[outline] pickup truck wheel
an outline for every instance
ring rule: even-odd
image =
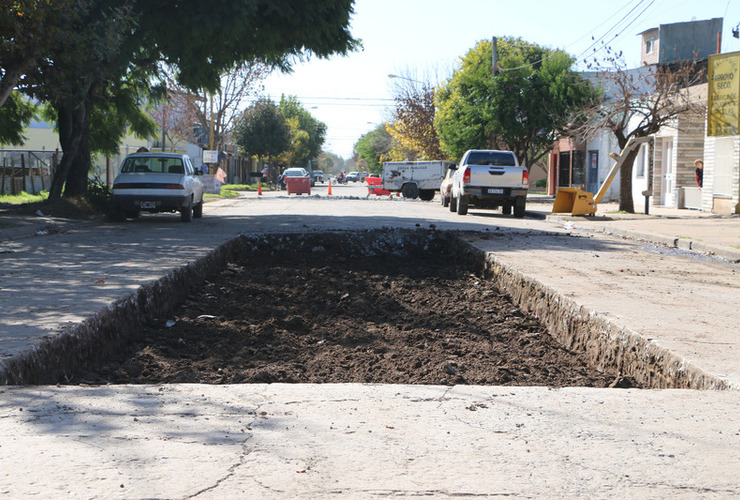
[[[461,196],[457,201],[457,214],[460,215],[466,215],[468,212],[468,200],[466,196]]]
[[[506,215],[510,215],[512,212],[512,208],[511,204],[506,204],[502,205],[502,214]]]
[[[450,199],[448,204],[450,212],[456,212],[457,203],[457,199],[453,196],[451,195]]]
[[[419,194],[419,198],[424,201],[429,201],[433,200],[435,194],[435,190],[420,190]]]
[[[405,184],[400,191],[404,198],[415,199],[419,196],[419,191],[418,187],[414,184]]]
[[[514,217],[518,218],[522,218],[525,216],[526,206],[526,199],[524,198],[520,198],[519,200],[518,198],[514,207]]]
[[[451,200],[442,193],[440,193],[442,207],[448,207]]]

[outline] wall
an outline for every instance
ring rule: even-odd
[[[715,18],[708,20],[660,25],[659,63],[670,63],[680,61],[689,61],[695,58],[705,59],[710,55],[717,53],[717,34],[722,32],[723,18]]]

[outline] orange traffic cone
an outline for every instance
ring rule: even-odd
[[[332,189],[331,180],[329,180],[328,189],[328,195],[332,195]]]
[[[258,185],[258,195],[262,195],[262,189],[261,182],[259,182]]]

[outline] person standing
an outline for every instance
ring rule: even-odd
[[[703,187],[703,160],[699,159],[698,159],[694,161],[695,165],[695,176],[696,182],[698,187],[701,188]]]

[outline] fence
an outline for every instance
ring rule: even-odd
[[[19,194],[24,191],[28,193],[35,194],[49,188],[61,154],[57,151],[25,150],[0,150],[0,195],[12,195]]]

